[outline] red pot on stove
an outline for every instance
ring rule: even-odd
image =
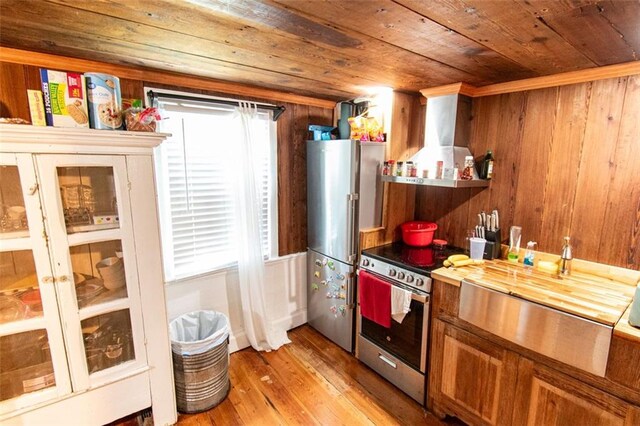
[[[434,234],[438,227],[436,223],[423,221],[410,221],[402,224],[401,226],[403,242],[408,245],[418,247],[428,246],[432,242]]]

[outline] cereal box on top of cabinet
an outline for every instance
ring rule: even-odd
[[[122,103],[119,78],[111,75],[99,73],[85,73],[88,96],[89,115],[91,127],[97,129],[119,130],[124,128],[121,105]]]
[[[44,100],[46,122],[48,126],[63,127],[89,127],[89,123],[87,111],[86,88],[84,78],[82,74],[76,73],[40,69],[43,96]]]

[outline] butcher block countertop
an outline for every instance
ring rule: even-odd
[[[441,268],[431,272],[432,277],[449,284],[459,286],[463,279],[486,288],[518,297],[610,326],[616,326],[627,310],[634,296],[636,284],[640,281],[640,272],[582,261],[575,259],[573,263],[573,270],[570,276],[566,277],[536,270],[526,270],[522,264],[499,260],[486,261],[483,265],[473,265],[457,268]],[[640,329],[631,327],[624,318],[616,329],[616,334],[624,335],[627,339],[640,341]]]

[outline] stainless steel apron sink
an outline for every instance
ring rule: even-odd
[[[613,328],[587,319],[503,293],[488,289],[463,279],[461,286],[459,318],[493,334],[526,348],[559,361],[604,378]]]

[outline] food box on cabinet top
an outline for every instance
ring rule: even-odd
[[[85,80],[82,74],[40,69],[46,121],[48,126],[63,127],[89,127],[89,122],[88,118]]]
[[[30,113],[32,125],[37,126],[46,126],[46,120],[44,110],[43,98],[41,90],[27,90],[28,101],[29,103]]]
[[[92,128],[97,129],[119,130],[124,128],[121,105],[122,103],[119,78],[111,75],[99,73],[85,73],[88,96],[88,100],[90,123]]]

